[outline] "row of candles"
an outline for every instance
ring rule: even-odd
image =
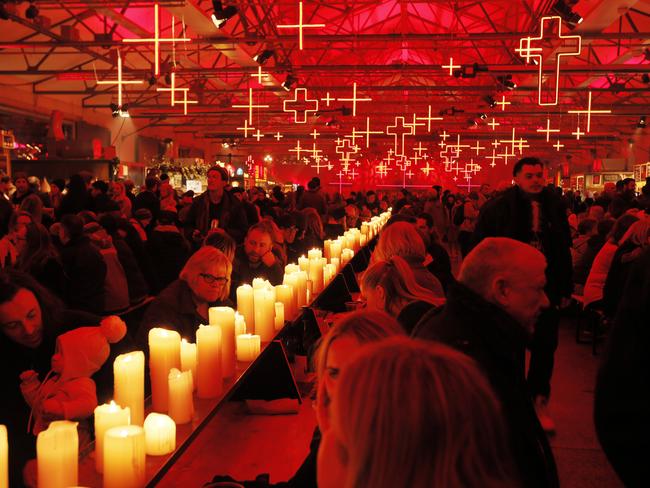
[[[324,250],[314,249],[298,259],[298,264],[287,264],[282,285],[274,286],[260,278],[237,288],[237,312],[229,307],[213,307],[209,309],[209,325],[200,325],[196,333],[196,343],[189,343],[175,331],[159,328],[151,329],[148,337],[150,374],[153,412],[144,417],[144,390],[145,354],[140,350],[118,356],[114,362],[114,400],[94,409],[96,471],[103,474],[103,487],[108,488],[137,488],[145,485],[145,455],[157,456],[169,454],[176,449],[176,425],[191,423],[194,415],[194,391],[199,399],[217,398],[223,394],[223,380],[235,376],[237,361],[251,362],[260,354],[261,344],[272,340],[276,332],[284,326],[286,318],[294,318],[301,308],[325,288],[338,272],[380,229],[389,217],[387,213],[362,224],[360,229],[351,229],[337,239],[324,241]],[[78,485],[78,443],[77,422],[55,421],[37,437],[38,488],[58,488]],[[6,428],[0,424],[0,488],[8,487],[7,454],[8,449]]]

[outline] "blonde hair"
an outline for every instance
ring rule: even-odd
[[[637,221],[632,224],[619,242],[619,246],[629,241],[635,245],[638,246],[644,247],[648,245],[648,239],[650,236],[650,219],[645,218]]]
[[[372,262],[376,262],[382,260],[387,260],[396,255],[405,258],[414,258],[421,264],[426,256],[426,250],[424,242],[421,236],[413,224],[406,222],[396,222],[384,228],[380,234],[376,247],[372,255]]]
[[[324,234],[322,221],[320,216],[314,208],[309,207],[302,210],[304,218],[304,223],[305,233],[308,234],[311,232],[314,235],[319,239],[323,239]]]
[[[393,488],[400,485],[414,488],[443,487],[518,487],[512,474],[512,463],[500,405],[488,382],[470,358],[446,346],[402,337],[395,337],[365,347],[341,373],[337,396],[333,399],[332,426],[347,453],[347,478],[341,485],[347,487]]]
[[[222,295],[219,299],[224,300],[228,298],[230,291],[230,281],[232,270],[232,265],[224,253],[217,249],[211,246],[204,246],[194,253],[188,260],[180,273],[179,278],[184,281],[192,288],[201,273],[202,273],[211,265],[223,266],[228,281],[224,287]]]
[[[436,297],[431,290],[425,288],[418,284],[411,269],[403,258],[396,255],[387,260],[374,262],[361,276],[361,289],[374,289],[378,286],[383,287],[385,299],[385,311],[392,316],[397,316],[403,307],[413,301],[423,301],[435,304],[442,297]]]

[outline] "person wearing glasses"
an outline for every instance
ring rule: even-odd
[[[219,250],[211,246],[204,246],[190,257],[180,273],[179,278],[170,284],[154,299],[146,310],[136,336],[138,344],[144,348],[147,344],[148,333],[151,328],[161,327],[178,331],[182,337],[191,342],[195,342],[195,333],[200,324],[208,324],[208,307],[219,306],[232,306],[232,302],[228,298],[230,289],[232,265],[228,258]]]

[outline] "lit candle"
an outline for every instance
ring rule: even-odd
[[[332,264],[327,264],[325,267],[329,274],[329,278],[327,282],[327,284],[333,280],[336,275],[337,271],[336,265]]]
[[[284,275],[283,284],[289,286],[292,290],[292,309],[297,312],[299,309],[299,299],[298,295],[299,287],[298,280],[299,282],[298,272],[294,272],[292,273]]]
[[[235,335],[245,334],[246,332],[246,323],[243,315],[239,314],[239,312],[235,312]]]
[[[152,407],[154,411],[162,412],[166,412],[168,408],[168,377],[169,371],[173,368],[180,369],[180,349],[181,339],[178,332],[160,328],[154,328],[149,331],[148,339],[150,356],[149,360],[152,396]]]
[[[315,294],[319,293],[323,287],[323,267],[320,258],[309,259],[309,279],[312,283],[312,292]]]
[[[257,277],[259,278],[254,278],[252,282],[252,286],[254,290],[259,289],[266,288],[268,283],[270,286],[270,282],[267,280],[263,278]]]
[[[157,456],[168,454],[175,450],[176,438],[176,426],[173,420],[168,416],[164,414],[154,413],[150,413],[146,418],[144,424],[145,441],[146,455]]]
[[[298,260],[299,267],[301,271],[303,271],[307,272],[308,270],[309,263],[309,259],[303,255],[304,256],[299,257]]]
[[[213,398],[219,396],[222,392],[223,385],[221,351],[221,329],[216,327],[201,325],[197,331],[197,354],[198,358],[197,363],[197,389],[199,398]]]
[[[190,343],[185,339],[181,339],[181,371],[189,371],[192,373],[191,377],[196,379],[197,371],[197,347],[195,343]]]
[[[351,260],[354,255],[354,251],[351,249],[343,249],[342,254],[342,259],[341,257],[342,262],[342,266],[344,266]]]
[[[331,254],[331,260],[336,259],[340,259],[341,255],[342,245],[339,239],[335,241],[332,241],[331,246],[330,252]]]
[[[314,248],[308,251],[308,259],[320,259],[322,256],[322,252],[320,249]]]
[[[222,365],[223,377],[228,378],[234,376],[236,363],[235,350],[235,310],[229,307],[210,307],[209,314],[210,325],[220,327],[222,331]]]
[[[367,236],[369,232],[369,223],[367,222],[363,222],[361,225],[361,234]]]
[[[104,455],[103,464],[104,468],[103,483],[103,488],[142,488],[146,482],[145,478],[146,474],[145,467],[146,452],[145,435],[144,429],[140,426],[130,425],[131,426],[114,427],[106,431],[104,438]]]
[[[360,237],[360,246],[362,247],[366,245],[367,241],[367,234],[362,234]]]
[[[260,336],[263,342],[270,342],[274,336],[274,314],[275,310],[274,306],[275,302],[275,291],[266,288],[254,290],[255,324],[255,334]]]
[[[97,472],[103,473],[103,455],[104,435],[107,430],[113,427],[117,427],[130,425],[130,411],[129,407],[122,408],[112,400],[109,404],[104,404],[95,408],[94,413],[95,447],[95,463]]]
[[[68,421],[52,421],[46,430],[42,431],[38,434],[36,444],[37,458],[38,488],[60,488],[78,485],[78,440],[77,423]]]
[[[324,239],[324,245],[323,249],[324,253],[324,257],[329,261],[331,257],[331,245],[332,241],[330,239],[326,239],[325,241]]]
[[[335,268],[335,274],[339,272],[338,271],[340,267],[340,258],[333,258],[331,259],[331,263]]]
[[[142,425],[144,420],[144,369],[145,357],[143,351],[135,351],[130,353],[124,354],[117,356],[114,362],[114,393],[113,397],[115,402],[122,407],[128,407],[130,411],[130,420],[133,425]]]
[[[285,274],[289,274],[300,271],[300,266],[294,263],[290,263],[285,266]]]
[[[248,330],[254,330],[254,299],[252,286],[245,284],[238,287],[236,291],[237,299],[237,310],[244,318]]]
[[[298,277],[298,306],[299,308],[307,304],[307,285],[308,275],[306,271],[301,271],[297,273]]]
[[[277,331],[283,328],[285,322],[284,303],[280,302],[275,302],[275,330]]]
[[[251,362],[259,355],[261,347],[261,339],[259,335],[243,334],[236,337],[237,350],[237,357],[238,361],[247,362]]]
[[[5,425],[0,425],[0,488],[8,488],[9,484],[8,469],[8,442],[7,429]]]
[[[287,319],[291,320],[293,316],[293,288],[289,285],[284,284],[282,285],[278,285],[275,287],[276,295],[276,301],[284,303],[284,315]]]
[[[193,380],[192,371],[188,371],[182,372],[176,369],[172,369],[169,374],[169,416],[173,419],[176,424],[182,424],[189,423],[192,419],[194,411],[192,392],[193,388]]]

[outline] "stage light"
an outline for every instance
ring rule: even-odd
[[[152,86],[156,84],[157,80],[155,76],[155,75],[151,74],[146,80],[148,82],[149,86]]]
[[[291,88],[293,84],[295,84],[298,80],[298,78],[290,74],[288,74],[285,80],[281,85],[284,90],[289,91],[290,91]]]
[[[119,116],[120,114],[120,107],[115,103],[110,103],[110,107],[112,114],[113,118],[115,118]]]
[[[274,51],[269,49],[265,49],[267,50],[264,50],[258,54],[253,58],[259,65],[264,65],[265,62],[274,55]]]
[[[497,105],[497,103],[493,96],[489,95],[488,95],[484,97],[484,101],[487,103],[490,108],[495,108]]]
[[[9,12],[7,9],[5,3],[7,2],[0,2],[0,19],[5,20],[9,20]]]
[[[646,84],[650,84],[650,76],[648,73],[644,73],[641,78],[642,82]]]
[[[221,29],[226,23],[229,19],[236,15],[238,11],[236,7],[232,6],[228,6],[224,8],[220,0],[213,0],[213,7],[214,11],[211,18],[216,28]]]
[[[572,10],[571,6],[577,3],[570,0],[558,0],[551,9],[551,11],[562,18],[569,28],[574,29],[578,24],[582,23],[584,19],[580,15],[576,13]]]
[[[507,75],[499,76],[497,77],[497,81],[504,87],[509,90],[514,90],[517,86],[515,82],[513,82],[511,73]]]
[[[32,20],[36,18],[39,14],[39,12],[38,8],[34,5],[33,1],[30,1],[30,6],[26,9],[25,13],[25,17],[28,19]]]
[[[645,128],[646,126],[646,116],[641,116],[637,124],[637,128]]]

